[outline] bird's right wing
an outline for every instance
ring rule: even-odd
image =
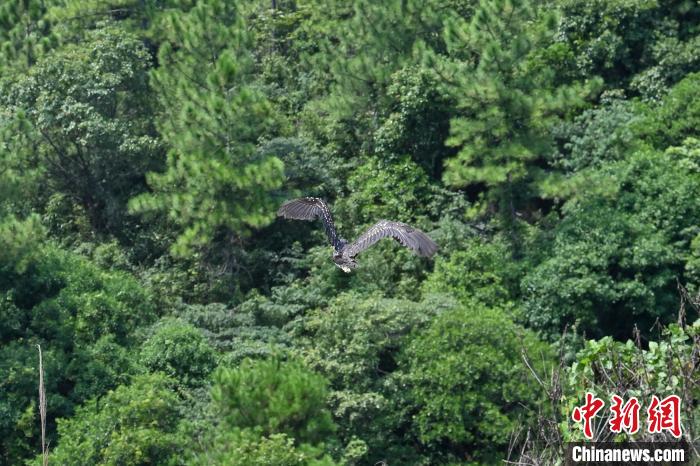
[[[317,218],[321,219],[323,223],[325,231],[332,246],[338,251],[340,244],[331,214],[327,204],[321,198],[308,197],[291,200],[286,202],[278,210],[277,215],[288,219],[305,220],[313,220]]]
[[[347,246],[346,252],[350,257],[354,257],[374,244],[378,241],[383,238],[391,237],[420,256],[430,257],[437,251],[438,247],[436,243],[422,231],[403,223],[385,220],[381,220],[367,230],[355,241],[351,244]]]

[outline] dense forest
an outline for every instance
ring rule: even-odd
[[[556,464],[568,441],[583,439],[582,427],[570,418],[588,390],[603,398],[678,394],[682,400],[683,438],[692,444],[700,434],[700,155],[700,4],[693,0],[352,0],[3,0],[0,9],[0,464],[36,465],[308,465]],[[359,268],[346,274],[334,265],[321,223],[280,220],[275,213],[284,200],[302,196],[326,198],[340,230],[350,239],[382,217],[405,222],[423,230],[440,245],[433,259],[420,258],[388,239],[362,254]],[[612,434],[601,417],[594,428],[597,440],[672,438],[666,434]],[[40,375],[46,408],[38,395]]]

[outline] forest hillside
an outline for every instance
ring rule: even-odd
[[[610,397],[680,396],[684,440],[692,444],[700,434],[700,320],[700,4],[692,0],[323,0],[4,0],[0,5],[0,463],[10,465],[68,465],[396,465],[557,464],[568,442],[585,438],[582,426],[570,417],[589,391],[609,402]],[[420,257],[393,241],[384,239],[358,257],[359,268],[347,274],[335,266],[321,223],[276,218],[281,203],[304,195],[326,199],[341,234],[350,240],[380,219],[400,220],[427,233],[440,247],[434,258]],[[671,440],[669,433],[610,433],[602,414],[594,433],[597,440]],[[41,374],[46,409],[38,395]]]

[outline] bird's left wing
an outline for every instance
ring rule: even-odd
[[[381,239],[389,237],[393,238],[404,246],[413,250],[416,254],[426,257],[430,257],[437,251],[438,247],[436,243],[422,231],[403,223],[385,220],[381,220],[367,230],[356,240],[346,248],[346,254],[352,257],[367,249]]]
[[[325,231],[332,246],[338,251],[340,244],[330,211],[325,201],[319,198],[308,197],[290,200],[284,203],[278,210],[277,215],[288,219],[307,220],[314,220],[319,217],[323,222]]]

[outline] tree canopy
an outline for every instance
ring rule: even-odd
[[[600,395],[681,396],[684,440],[697,441],[699,421],[697,359],[700,343],[700,5],[692,1],[512,0],[271,0],[5,0],[0,11],[0,464],[41,464],[43,428],[52,465],[356,465],[553,464],[562,459],[564,442],[583,438],[570,413],[590,389]],[[363,253],[361,265],[349,275],[336,268],[320,223],[277,220],[279,204],[302,195],[325,198],[341,232],[350,239],[381,219],[405,222],[427,233],[440,247],[432,261],[418,256],[388,240]],[[651,440],[644,432],[596,437],[600,440]],[[38,344],[41,348],[46,412],[39,400]]]

